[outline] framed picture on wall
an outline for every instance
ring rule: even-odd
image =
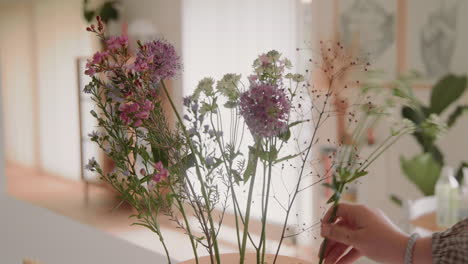
[[[388,79],[395,78],[397,71],[397,0],[344,0],[338,2],[338,21],[337,25],[340,38],[347,46],[356,49],[359,57],[370,61],[374,70],[383,71]]]
[[[408,70],[415,70],[422,74],[425,83],[431,84],[443,76],[449,73],[464,74],[468,73],[468,57],[466,57],[466,49],[468,46],[468,36],[466,26],[468,23],[468,1],[464,0],[409,0],[407,3],[407,51],[407,66]]]

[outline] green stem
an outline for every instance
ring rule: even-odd
[[[199,264],[198,255],[196,248],[196,247],[188,220],[186,215],[185,210],[181,201],[177,198],[176,199],[176,200],[180,209],[179,209],[182,215],[186,226],[186,230],[189,237],[194,255],[196,264]],[[175,193],[172,185],[169,186],[171,186],[171,190]]]
[[[339,198],[337,198],[334,202],[333,206],[332,213],[329,218],[324,220],[328,223],[332,223],[336,220],[336,216],[339,204]],[[323,242],[322,246],[320,250],[319,257],[320,257],[319,264],[322,264],[324,260],[324,256],[328,242],[328,238],[325,238]],[[341,194],[343,189],[344,189],[345,184],[340,184],[340,187],[338,188],[337,193]],[[339,197],[341,196],[336,196]]]
[[[252,201],[253,191],[255,183],[256,174],[255,171],[251,177],[251,181],[249,189],[246,212],[244,220],[244,226],[242,242],[242,247],[240,253],[240,264],[244,264],[245,260],[246,247],[248,230],[249,226],[250,217],[250,213]],[[259,147],[259,145],[258,141],[256,145],[257,151]]]
[[[239,231],[239,227],[237,211],[236,205],[237,201],[233,184],[232,177],[233,179],[232,170],[232,162],[230,161],[228,165],[227,157],[225,155],[225,150],[222,143],[219,138],[220,137],[216,137],[216,141],[220,149],[224,165],[229,176],[229,181],[230,185],[229,188],[231,189],[233,205],[234,205],[235,222],[236,228],[236,234],[238,246],[238,249],[241,250],[240,236]],[[213,128],[215,127],[213,119],[212,114],[210,114],[210,121]],[[234,147],[236,145],[234,144],[230,144]],[[218,116],[220,116],[219,110],[218,112]],[[241,214],[240,211],[239,214]]]
[[[157,208],[153,214],[153,209],[152,204],[148,196],[146,196],[144,200],[146,202],[147,206],[147,210],[149,210],[149,217],[150,217],[152,221],[152,225],[154,229],[153,232],[155,232],[158,236],[161,243],[164,249],[168,262],[168,264],[171,264],[171,261],[169,252],[167,247],[160,229],[156,218],[155,215],[158,215],[159,211]]]
[[[197,176],[200,183],[200,188],[207,207],[207,214],[210,227],[211,238],[212,240],[215,253],[216,260],[218,264],[220,263],[220,255],[216,235],[215,228],[211,213],[211,208],[210,201],[207,195],[203,180],[197,159],[195,158],[196,167],[195,167]],[[171,97],[164,82],[165,81],[161,81],[162,86],[164,91],[175,114],[182,128],[184,134],[187,139],[189,147],[191,152],[195,154],[195,150],[182,119],[179,114]]]
[[[272,165],[271,157],[268,163],[268,178],[266,196],[263,212],[262,222],[262,226],[261,239],[258,250],[257,250],[259,254],[260,252],[260,248],[262,248],[261,261],[260,263],[264,263],[265,254],[266,250],[266,225],[268,210],[269,202],[269,198],[271,187],[272,172],[272,168],[273,164]],[[270,146],[270,151],[272,148],[272,146]]]

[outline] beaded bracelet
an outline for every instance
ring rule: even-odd
[[[413,262],[413,256],[414,246],[417,240],[420,236],[417,234],[415,233],[411,235],[408,242],[405,254],[404,264],[412,264]]]

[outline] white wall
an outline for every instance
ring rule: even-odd
[[[0,198],[4,196],[6,193],[6,180],[4,168],[5,157],[4,152],[4,130],[3,109],[3,100],[0,100]],[[2,78],[1,71],[2,73],[2,68],[0,66],[0,91],[2,88]]]
[[[45,170],[72,179],[78,180],[80,175],[79,160],[79,127],[78,119],[77,78],[76,59],[80,56],[89,56],[92,52],[92,34],[85,31],[86,25],[81,13],[82,1],[78,0],[61,1],[57,0],[34,1],[34,18],[33,29],[36,34],[35,44],[38,57],[37,61],[40,116],[40,145],[41,167]]]
[[[34,114],[33,99],[33,74],[34,69],[33,64],[33,36],[31,26],[32,20],[31,16],[32,10],[32,6],[29,1],[8,1],[10,2],[0,4],[0,37],[1,99],[3,103],[3,111],[5,114],[5,121],[2,127],[7,139],[5,144],[6,158],[30,166],[35,165],[35,151],[33,118]]]
[[[22,0],[20,1],[9,1],[0,3],[0,63],[2,70],[2,98],[4,102],[6,147],[7,159],[28,166],[37,166],[45,171],[72,179],[79,180],[79,144],[76,58],[80,56],[89,56],[92,52],[92,35],[85,31],[86,26],[82,16],[82,0],[42,0],[32,1]]]
[[[9,128],[4,125],[2,112],[5,100],[0,100],[0,208],[6,212],[2,217],[0,228],[0,263],[21,263],[24,258],[34,259],[49,264],[59,264],[106,263],[123,264],[134,263],[137,259],[138,263],[167,263],[165,256],[141,248],[123,240],[100,231],[47,211],[46,209],[38,208],[20,201],[14,200],[6,196],[6,179],[4,171],[4,134]],[[4,89],[3,75],[0,74],[0,89]],[[0,64],[0,73],[4,70],[4,65]],[[6,25],[2,22],[0,26]],[[11,13],[14,15],[19,13]]]

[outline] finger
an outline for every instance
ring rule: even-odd
[[[337,242],[331,240],[327,240],[327,244],[325,250],[324,254],[323,252],[323,257],[326,257],[327,255],[330,251],[337,243]],[[320,246],[320,249],[318,255],[320,258],[320,255],[323,249],[325,240],[323,240]]]
[[[333,248],[325,258],[325,264],[335,264],[335,262],[350,248],[348,247],[350,246],[339,243],[337,245],[333,247]]]
[[[349,264],[353,263],[361,257],[362,255],[358,250],[353,248],[336,263],[339,264]]]
[[[356,205],[354,205],[342,203],[337,205],[336,218],[344,218],[346,222],[348,219],[348,218],[352,217],[352,212]],[[333,213],[334,207],[335,206],[331,206],[326,213],[322,220],[323,223],[328,223],[331,221],[329,221]]]
[[[333,224],[324,224],[321,230],[321,234],[322,236],[335,241],[340,242],[347,245],[354,246],[358,240],[358,232],[344,226]]]
[[[327,243],[323,257],[327,257],[327,256],[330,252],[336,245],[340,244],[342,244],[332,240],[327,240]],[[324,240],[321,244],[319,254],[319,258],[320,256],[320,252],[321,252],[324,245]]]

